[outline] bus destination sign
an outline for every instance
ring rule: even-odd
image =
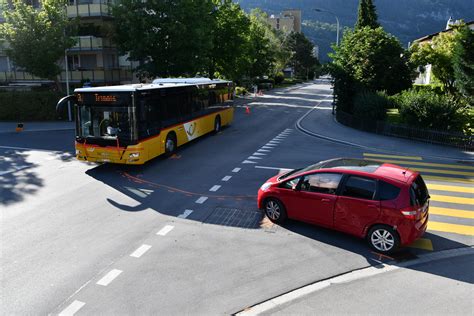
[[[89,104],[106,105],[130,105],[131,101],[131,97],[129,93],[77,93],[77,99],[79,103]]]

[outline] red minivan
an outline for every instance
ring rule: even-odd
[[[372,248],[381,253],[391,253],[400,246],[407,245],[422,236],[426,229],[428,221],[429,195],[427,188],[420,174],[400,166],[368,160],[337,158],[312,165],[302,169],[298,169],[271,178],[262,185],[258,193],[258,207],[263,210],[270,220],[280,224],[289,218],[314,224],[348,233],[366,239]]]

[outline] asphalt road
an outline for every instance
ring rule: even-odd
[[[256,192],[262,183],[283,168],[294,168],[334,157],[364,157],[364,150],[311,137],[296,129],[295,122],[310,109],[328,98],[329,86],[306,85],[301,88],[289,91],[277,91],[266,97],[244,104],[250,106],[252,113],[246,114],[242,105],[236,108],[234,123],[217,135],[204,137],[179,149],[177,155],[169,159],[158,158],[142,166],[91,165],[73,159],[73,133],[68,131],[13,134],[0,134],[0,204],[2,208],[2,271],[1,314],[46,314],[51,313],[104,314],[229,314],[312,282],[388,260],[370,251],[363,241],[335,232],[292,221],[282,227],[270,224],[256,208]],[[427,252],[472,245],[472,235],[447,232],[431,231],[424,236],[428,241],[420,247],[405,249],[396,260],[405,260]],[[468,221],[472,219],[453,219],[446,221]]]

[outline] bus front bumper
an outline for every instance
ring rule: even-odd
[[[143,148],[139,148],[131,146],[126,148],[108,147],[102,147],[91,145],[84,145],[76,142],[76,156],[77,160],[99,163],[133,164],[136,165],[144,164],[148,159],[146,152]]]

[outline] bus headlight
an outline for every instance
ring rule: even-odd
[[[81,153],[81,151],[77,149],[76,150],[76,155],[80,155]]]
[[[139,158],[140,154],[141,153],[136,152],[138,153],[131,153],[129,154],[129,158]]]

